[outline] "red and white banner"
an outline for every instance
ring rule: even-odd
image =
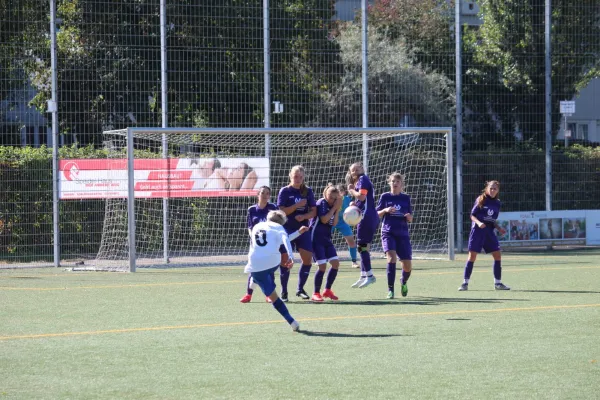
[[[151,159],[134,159],[135,198],[221,197],[246,196],[255,196],[259,187],[269,184],[269,158],[217,158]],[[127,159],[76,159],[74,160],[61,160],[59,166],[60,173],[59,190],[59,198],[64,199],[127,198]]]

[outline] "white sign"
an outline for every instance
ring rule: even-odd
[[[506,232],[504,235],[497,234],[502,247],[523,247],[557,245],[595,245],[600,244],[600,210],[566,210],[560,211],[509,212],[502,212],[497,222]]]
[[[560,101],[560,113],[563,114],[567,114],[571,115],[576,112],[575,111],[575,101]]]

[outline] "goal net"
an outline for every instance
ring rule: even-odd
[[[237,129],[147,128],[131,128],[126,130],[104,132],[104,144],[109,156],[105,163],[110,181],[106,196],[105,218],[100,248],[92,268],[131,271],[138,267],[169,267],[245,263],[248,247],[247,208],[257,202],[257,192],[263,184],[271,188],[271,202],[276,203],[279,190],[289,184],[289,172],[294,165],[303,165],[306,171],[305,181],[319,200],[327,183],[343,183],[350,163],[363,162],[375,189],[375,199],[388,190],[387,177],[397,171],[405,175],[405,190],[412,198],[414,220],[410,227],[414,258],[453,258],[451,156],[451,130],[434,128],[312,129]],[[348,256],[347,245],[339,233],[334,233],[335,244],[342,259]],[[372,252],[381,254],[381,243],[378,235],[372,245]]]

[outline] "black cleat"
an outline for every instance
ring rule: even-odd
[[[281,300],[284,302],[288,302],[288,292],[282,292],[281,295]]]
[[[306,293],[304,289],[303,289],[296,291],[296,296],[302,298],[300,299],[306,300],[310,299],[310,296]]]

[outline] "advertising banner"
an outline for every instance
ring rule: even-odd
[[[134,159],[135,198],[223,197],[242,196],[255,196],[258,188],[269,183],[269,158],[216,158],[144,159]],[[127,159],[77,159],[75,160],[61,160],[59,166],[60,175],[59,186],[59,198],[67,199],[127,198]]]
[[[600,245],[600,210],[565,210],[559,211],[513,212],[502,212],[497,223],[507,231],[505,235],[497,234],[503,248],[515,247],[559,245]]]

